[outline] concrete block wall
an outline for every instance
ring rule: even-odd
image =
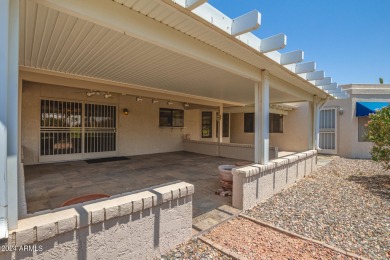
[[[194,191],[194,186],[184,182],[180,182],[138,192],[120,195],[104,200],[87,204],[81,204],[56,211],[49,211],[44,214],[32,216],[18,221],[18,229],[11,231],[8,240],[4,243],[11,249],[17,249],[6,252],[0,250],[0,259],[56,259],[150,259],[163,254],[191,238],[192,222],[192,195]],[[27,250],[19,250],[25,246]]]
[[[248,166],[233,169],[233,200],[232,202],[234,207],[245,210],[250,208],[288,187],[297,181],[310,174],[317,162],[317,150],[311,150],[305,152],[299,153],[270,161],[268,165],[263,165],[255,164]]]

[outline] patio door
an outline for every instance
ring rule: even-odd
[[[40,140],[40,151],[39,162],[49,162],[75,160],[87,158],[94,158],[115,156],[117,148],[116,142],[117,138],[117,119],[116,106],[112,105],[95,104],[71,101],[49,100],[41,100],[41,117]]]
[[[319,125],[319,148],[322,149],[321,153],[332,154],[337,154],[337,108],[326,108],[320,110]]]
[[[111,105],[91,104],[85,104],[84,115],[84,158],[108,157],[116,155],[116,123],[116,106]]]

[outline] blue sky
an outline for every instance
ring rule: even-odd
[[[325,70],[325,76],[331,76],[333,80],[339,84],[358,83],[378,83],[379,76],[383,78],[385,83],[390,84],[390,0],[252,0],[208,0],[209,3],[230,17],[234,18],[256,8],[262,15],[262,25],[254,33],[262,39],[280,33],[287,34],[287,47],[279,52],[286,52],[300,49],[304,51],[305,55],[304,61],[316,61],[318,70]]]

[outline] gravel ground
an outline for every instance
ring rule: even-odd
[[[342,249],[373,259],[390,259],[390,172],[383,170],[379,164],[369,160],[355,160],[338,158],[288,189],[276,195],[245,213],[250,216],[313,239],[319,240]]]
[[[160,259],[168,260],[175,259],[189,259],[200,260],[217,259],[228,260],[232,259],[232,258],[224,254],[218,250],[208,245],[197,239],[192,239],[186,243],[179,246],[175,249],[171,251],[167,254],[161,257]]]
[[[355,259],[344,255],[314,243],[284,234],[269,228],[265,227],[243,218],[236,218],[215,228],[205,236],[216,243],[228,248],[238,254],[250,259],[269,259],[271,260],[276,259]]]

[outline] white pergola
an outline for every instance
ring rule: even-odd
[[[255,10],[236,18],[230,18],[203,0],[21,0],[0,0],[1,5],[0,16],[0,88],[0,238],[5,237],[8,229],[16,228],[18,217],[18,183],[24,181],[21,175],[18,179],[18,166],[20,162],[20,99],[21,81],[38,79],[50,84],[51,77],[113,85],[126,89],[143,89],[168,95],[173,94],[183,99],[192,98],[205,104],[210,101],[220,103],[220,114],[225,106],[243,106],[255,103],[255,163],[268,164],[269,136],[269,114],[270,104],[299,101],[311,101],[312,121],[310,133],[310,148],[317,148],[319,106],[329,98],[347,98],[347,94],[322,71],[317,71],[315,62],[304,62],[304,53],[300,50],[284,53],[278,51],[287,45],[287,36],[281,33],[261,40],[251,32],[261,25],[261,14]],[[222,130],[218,138],[222,140]]]

